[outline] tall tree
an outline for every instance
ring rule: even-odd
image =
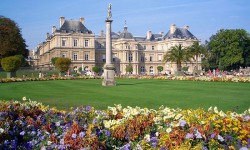
[[[206,53],[205,48],[202,44],[201,46],[198,41],[196,41],[192,44],[194,45],[189,46],[188,48],[191,53],[191,54],[195,56],[194,59],[196,63],[196,67],[197,67],[196,69],[198,69],[198,57],[199,58],[202,56],[200,55],[205,55]]]
[[[209,42],[208,43],[208,47],[211,55],[210,56],[209,63],[211,64],[215,64],[218,68],[226,70],[237,69],[241,66],[245,67],[250,65],[250,56],[249,58],[250,50],[250,37],[248,33],[245,30],[241,29],[221,29],[215,34],[217,35],[212,35]]]
[[[26,49],[27,45],[26,46],[25,41],[22,37],[22,35],[20,29],[16,23],[8,18],[4,17],[5,16],[0,16],[0,55],[0,59],[5,57],[17,55],[23,55],[21,56],[27,57],[28,55],[28,49]]]
[[[177,64],[177,71],[181,71],[182,67],[182,63],[187,61],[191,62],[191,60],[193,57],[191,53],[190,53],[188,49],[184,48],[183,49],[181,45],[177,45],[173,47],[171,47],[170,51],[168,51],[164,54],[163,59],[164,62],[173,62]]]

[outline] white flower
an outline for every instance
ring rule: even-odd
[[[158,131],[157,133],[156,131],[155,136],[158,137],[159,135]]]
[[[4,129],[0,128],[0,134],[4,132]]]
[[[51,141],[47,141],[47,145],[51,145],[53,143]]]
[[[104,120],[103,124],[104,122],[104,127],[106,128],[110,128],[111,124],[109,119],[109,121],[105,120]]]
[[[146,134],[144,138],[145,140],[150,141],[150,135],[148,134]]]
[[[168,133],[169,133],[173,130],[171,128],[167,128],[166,131]]]
[[[218,135],[218,140],[222,142],[224,141],[224,138],[222,136]]]
[[[26,97],[23,97],[22,100],[25,101],[27,100]]]
[[[222,111],[220,111],[219,114],[221,117],[226,117],[227,115]]]
[[[212,107],[209,107],[208,111],[212,111]]]
[[[217,113],[218,113],[218,111],[217,107],[214,107],[214,112]]]
[[[56,121],[56,126],[60,126],[60,121],[58,121],[57,123]]]

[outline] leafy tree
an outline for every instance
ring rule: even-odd
[[[6,18],[2,16],[0,16],[0,55],[0,59],[5,57],[17,55],[23,55],[21,56],[27,57],[28,55],[28,49],[26,49],[27,45],[26,46],[25,41],[22,37],[22,35],[20,29],[16,23],[8,18]]]
[[[101,71],[101,67],[97,66],[95,66],[91,69],[96,73],[99,73]]]
[[[128,65],[127,65],[125,69],[126,71],[126,73],[132,73],[133,72],[133,68],[131,64],[130,64]]]
[[[187,50],[189,49],[182,48],[182,46],[181,45],[177,45],[173,47],[171,47],[170,51],[168,51],[164,54],[163,59],[164,62],[175,62],[177,65],[177,71],[181,71],[182,67],[182,63],[188,61],[190,62],[192,57],[193,57],[191,53]]]
[[[21,63],[21,59],[19,57],[15,56],[12,56],[8,57],[2,58],[1,63],[2,67],[6,72],[10,73],[12,73],[8,75],[7,73],[7,76],[8,78],[13,77],[15,77],[15,73],[18,69],[19,68]]]
[[[164,71],[163,70],[163,66],[157,66],[157,68],[158,72]]]
[[[201,45],[200,45],[198,41],[196,41],[192,44],[194,45],[189,46],[188,49],[191,53],[191,54],[195,56],[194,59],[196,63],[196,68],[198,71],[198,58],[202,56],[200,55],[206,55],[205,47]]]
[[[209,62],[210,68],[211,66],[225,70],[238,69],[240,66],[245,67],[250,65],[250,55],[249,57],[250,51],[250,37],[248,33],[245,30],[241,29],[220,29],[216,34],[211,36],[208,45],[210,55]]]
[[[55,65],[56,69],[62,73],[68,71],[70,64],[71,64],[71,60],[68,58],[59,57],[55,62]]]
[[[53,57],[51,58],[51,62],[55,67],[55,64],[56,60],[60,57]]]

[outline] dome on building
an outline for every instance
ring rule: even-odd
[[[133,35],[129,32],[128,32],[127,28],[128,29],[127,25],[126,24],[126,20],[125,23],[124,30],[121,34],[120,32],[119,38],[128,39],[133,39]]]

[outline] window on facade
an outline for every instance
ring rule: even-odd
[[[113,56],[113,61],[114,63],[116,59],[116,55],[117,55],[115,52],[112,56]]]
[[[146,45],[143,46],[144,50],[146,49]]]
[[[64,53],[62,53],[62,57],[65,58],[66,58],[66,54]]]
[[[141,73],[144,73],[145,71],[145,67],[143,66],[141,66]]]
[[[152,75],[154,73],[153,68],[153,66],[150,66],[149,71]]]
[[[73,46],[77,46],[77,40],[74,40]]]
[[[155,46],[152,46],[152,50],[156,49],[155,48]]]
[[[131,52],[129,55],[129,62],[133,61],[133,56]]]
[[[158,55],[158,61],[162,61],[162,55]]]
[[[86,53],[84,55],[84,60],[89,60],[89,55],[90,54]]]
[[[153,56],[150,56],[150,59],[148,60],[153,61]]]
[[[78,58],[78,57],[77,53],[73,53],[73,60],[77,60]]]
[[[144,62],[145,60],[145,56],[143,55],[141,55],[141,62]]]
[[[85,47],[88,47],[89,45],[89,40],[85,40]]]
[[[62,40],[62,46],[66,46],[66,40]]]
[[[106,60],[106,55],[104,54],[103,53],[102,58],[103,62],[107,61]]]

